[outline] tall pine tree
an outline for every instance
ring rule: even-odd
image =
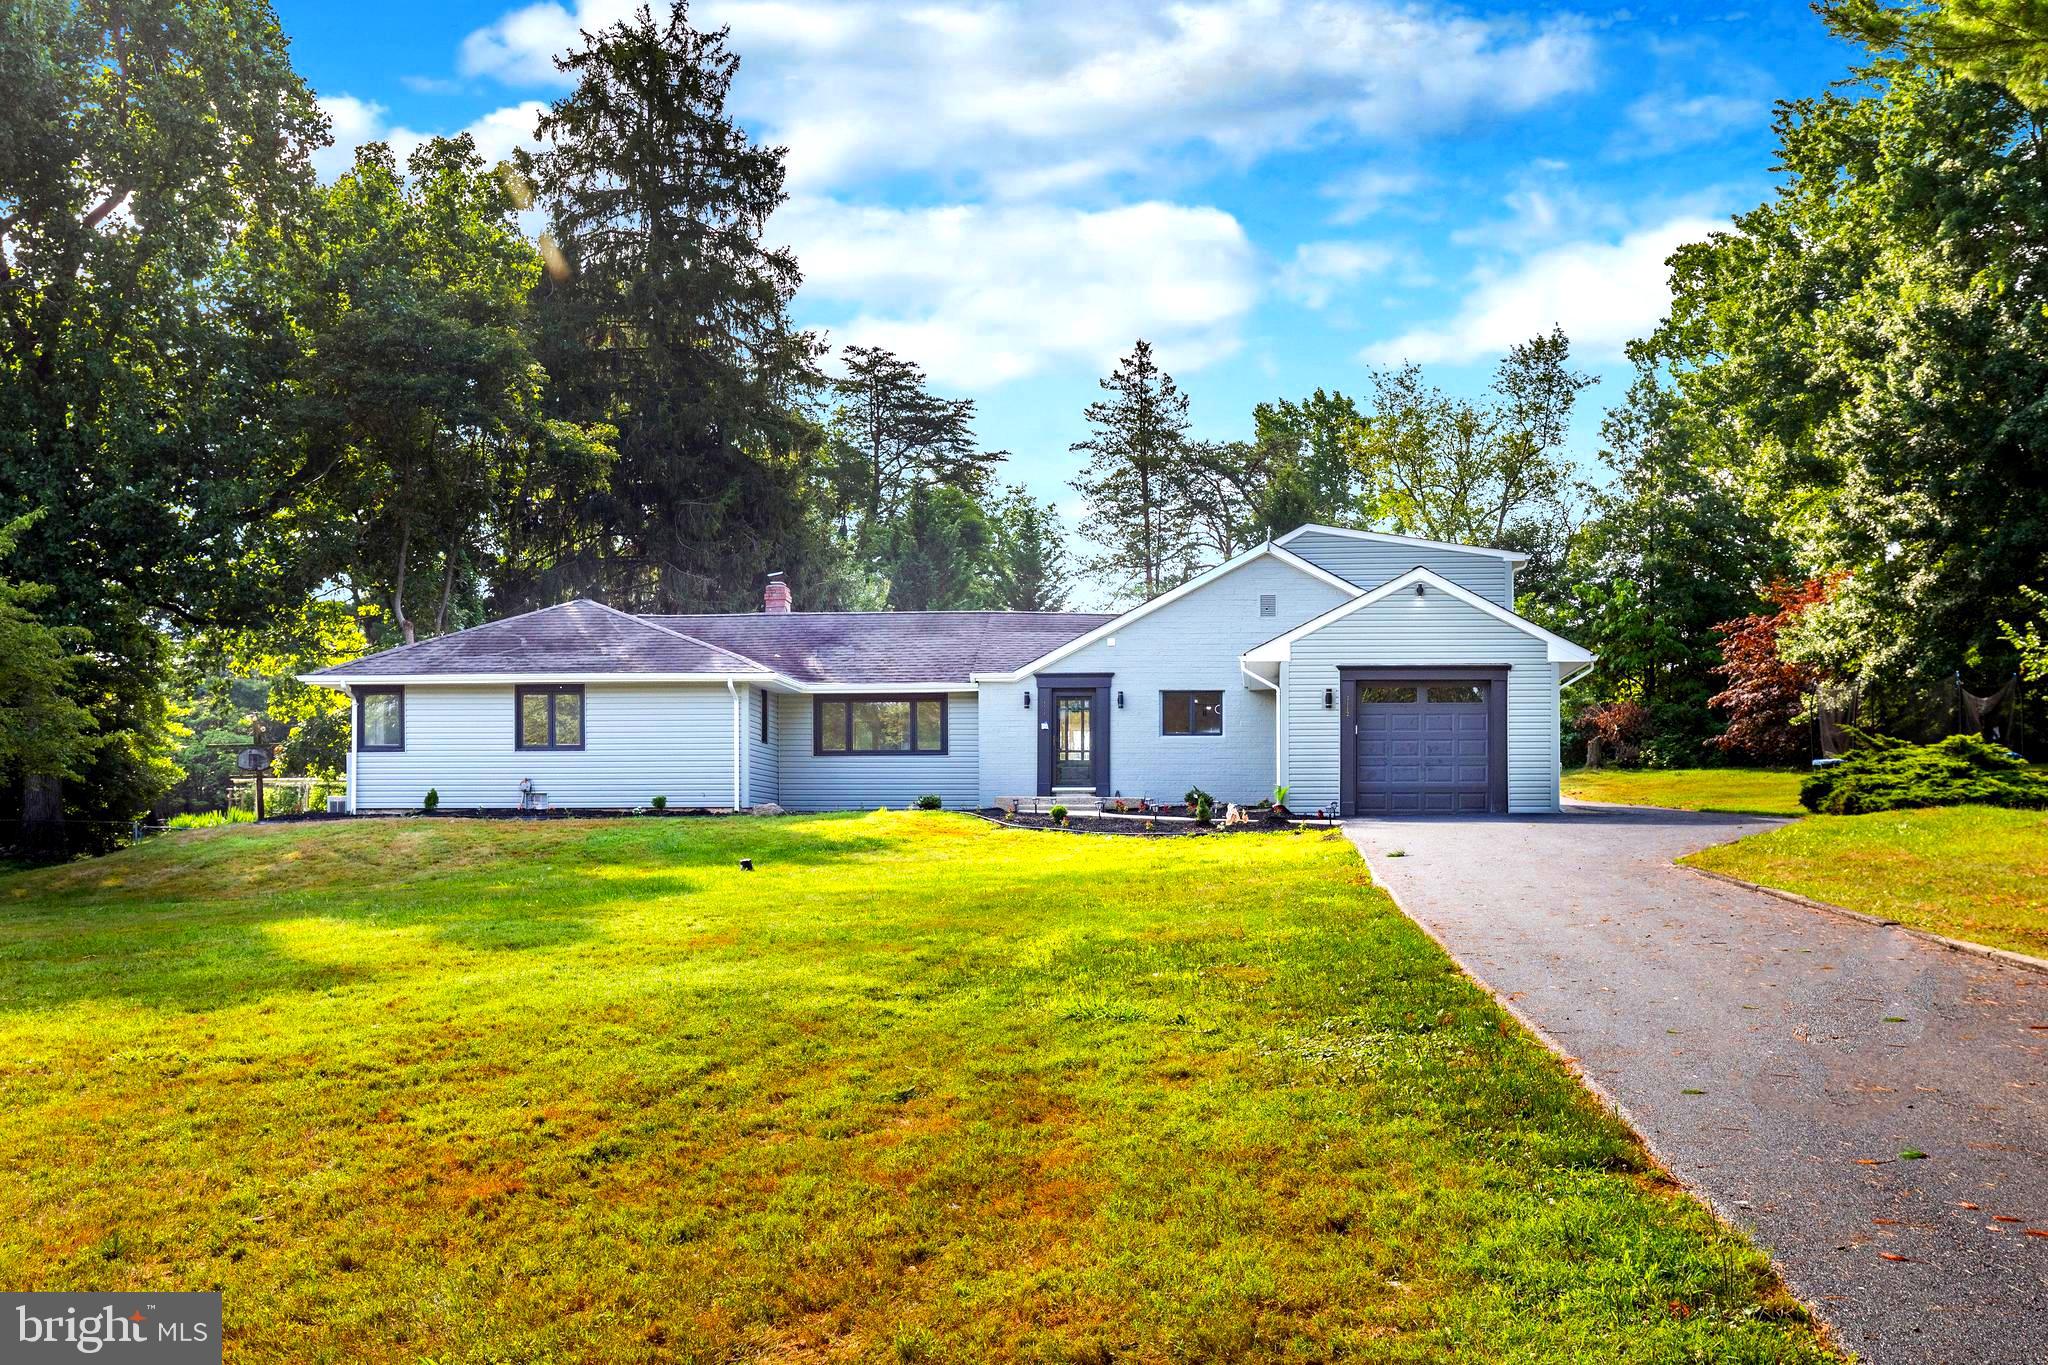
[[[1100,386],[1110,396],[1089,405],[1085,413],[1092,435],[1070,448],[1089,455],[1088,466],[1073,484],[1089,504],[1085,533],[1098,552],[1089,566],[1148,599],[1174,584],[1187,558],[1186,518],[1175,491],[1174,467],[1185,455],[1189,399],[1156,363],[1150,343],[1141,338]]]

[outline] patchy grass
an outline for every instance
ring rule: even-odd
[[[1690,855],[1680,861],[1958,938],[2048,958],[2048,814],[1969,806],[1848,816],[1819,816]]]
[[[1803,771],[1720,768],[1697,769],[1608,769],[1567,771],[1563,776],[1562,795],[1571,799],[1715,812],[1803,816],[1798,797]]]
[[[1758,1252],[1653,1172],[1629,1134],[1396,912],[1340,837],[1281,835],[1161,841],[1009,833],[957,815],[631,822],[376,821],[192,831],[99,860],[0,880],[0,1279],[15,1289],[224,1288],[230,1357],[239,1361],[1122,1360],[1813,1360],[1823,1349]]]

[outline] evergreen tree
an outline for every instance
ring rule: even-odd
[[[600,526],[548,580],[561,592],[587,582],[622,607],[667,611],[743,605],[767,567],[800,573],[818,561],[823,543],[803,483],[821,435],[797,408],[818,383],[819,341],[791,325],[787,311],[800,277],[793,255],[762,240],[768,217],[784,199],[784,148],[754,144],[725,109],[739,58],[726,47],[726,32],[692,29],[687,4],[677,0],[659,22],[645,6],[557,62],[577,87],[538,120],[544,150],[519,161],[549,213],[552,237],[542,247],[555,265],[539,294],[544,364],[554,382],[555,416],[616,426],[618,456],[608,493],[595,509]]]
[[[995,575],[998,606],[1015,611],[1065,611],[1072,584],[1064,526],[1054,505],[1034,498],[1020,487],[1010,487],[994,505],[991,523],[995,533]]]
[[[1141,338],[1100,386],[1110,397],[1088,405],[1085,413],[1092,435],[1070,447],[1089,456],[1087,468],[1073,483],[1089,504],[1085,535],[1097,551],[1089,566],[1148,599],[1179,582],[1178,572],[1187,562],[1188,535],[1185,509],[1176,496],[1175,467],[1185,454],[1189,399],[1157,365],[1150,343]]]
[[[839,400],[834,417],[834,472],[841,509],[842,532],[858,547],[872,545],[878,532],[900,514],[911,491],[924,486],[947,486],[978,498],[986,489],[992,468],[1005,454],[979,450],[972,429],[975,406],[971,400],[946,400],[931,393],[920,367],[881,348],[852,346],[843,351],[848,373],[832,385]]]
[[[909,491],[901,515],[887,527],[880,561],[890,583],[889,606],[896,610],[941,610],[982,608],[997,605],[991,560],[996,537],[980,507],[960,489],[945,486],[915,485]]]

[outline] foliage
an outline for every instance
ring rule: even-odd
[[[1852,88],[1783,105],[1777,123],[1783,183],[1775,198],[1737,219],[1731,229],[1673,254],[1671,317],[1634,352],[1640,364],[1666,368],[1692,457],[1796,552],[1805,573],[1850,573],[1783,645],[1785,656],[1837,675],[1894,684],[1914,676],[2005,677],[2013,656],[1995,624],[2023,584],[2048,577],[2048,409],[2048,281],[2035,266],[2048,230],[2048,131],[1999,89],[1895,62],[1879,62]]]
[[[658,811],[667,809],[668,799],[665,795],[656,795],[651,798],[650,803],[651,808]]]
[[[1254,442],[1266,472],[1257,505],[1257,538],[1271,538],[1309,522],[1350,526],[1360,517],[1358,472],[1354,465],[1363,421],[1353,399],[1341,393],[1317,389],[1309,399],[1261,402],[1253,412]]]
[[[2037,611],[2037,619],[2016,624],[2001,618],[1998,624],[2001,633],[2018,655],[2022,676],[2031,681],[2048,680],[2048,595],[2023,584],[2019,590],[2021,597]]]
[[[971,400],[942,399],[929,392],[921,367],[880,347],[849,346],[843,352],[847,374],[831,385],[839,400],[832,426],[832,478],[835,483],[842,530],[858,548],[871,546],[887,525],[904,513],[910,494],[923,487],[944,486],[976,498],[987,488],[993,465],[1005,458],[1004,453],[979,450],[971,430],[975,407]]]
[[[1428,384],[1415,364],[1373,374],[1371,407],[1359,427],[1353,453],[1366,520],[1394,531],[1442,541],[1523,549],[1552,566],[1566,551],[1574,508],[1583,493],[1562,447],[1578,394],[1597,380],[1569,367],[1569,342],[1560,328],[1514,346],[1498,365],[1491,396],[1481,403],[1453,397]]]
[[[1292,790],[1290,785],[1280,785],[1275,788],[1272,795],[1272,805],[1276,808],[1284,808],[1288,794]]]
[[[1056,825],[1062,825],[1066,823],[1069,813],[1067,807],[1062,804],[1055,804],[1049,808],[1048,815],[1052,823]]]
[[[1185,510],[1176,494],[1175,472],[1186,452],[1189,400],[1170,376],[1158,367],[1150,343],[1141,339],[1099,385],[1110,397],[1088,405],[1085,416],[1092,433],[1070,449],[1088,455],[1088,465],[1072,485],[1086,500],[1088,511],[1082,534],[1097,552],[1088,567],[1146,600],[1181,581],[1189,550]]]
[[[222,809],[181,812],[170,817],[166,826],[172,830],[201,829],[217,828],[229,825],[255,823],[255,813],[251,807],[229,806]]]
[[[2048,904],[2039,893],[2043,868],[2048,866],[2048,820],[2033,812],[1965,806],[1884,813],[1864,817],[1814,818],[1688,855],[1680,861],[1952,937],[2048,959]]]
[[[940,810],[943,805],[942,798],[935,794],[920,795],[916,800],[916,807],[921,810],[932,811]]]
[[[1776,1288],[1766,1255],[1666,1180],[1627,1129],[1372,885],[1341,836],[1051,840],[955,815],[895,813],[777,820],[319,822],[169,835],[100,862],[0,881],[10,1009],[0,1015],[0,1049],[14,1058],[0,1139],[20,1167],[0,1188],[0,1280],[64,1287],[146,1275],[223,1288],[251,1342],[290,1339],[294,1358],[542,1361],[749,1358],[767,1341],[816,1343],[821,1322],[844,1340],[942,1342],[935,1356],[995,1364],[1177,1354],[1236,1360],[1568,1361],[1612,1357],[1791,1364],[1826,1359],[1816,1332]],[[329,1292],[304,1293],[307,1267],[350,1267]],[[180,1067],[174,1104],[135,1059]],[[336,1198],[291,1198],[310,1181]]]
[[[1189,812],[1198,824],[1206,825],[1212,822],[1215,806],[1213,795],[1195,785],[1184,794],[1184,802]]]
[[[1593,746],[1597,745],[1601,764],[1611,763],[1623,767],[1634,767],[1643,761],[1643,747],[1651,732],[1650,712],[1642,703],[1634,701],[1613,701],[1585,707],[1573,721],[1587,746],[1588,764],[1593,767]]]
[[[2003,748],[1970,735],[1955,735],[1928,746],[1867,735],[1866,744],[1833,766],[1817,769],[1801,784],[1800,801],[1809,810],[1825,814],[1852,815],[1924,807],[1972,804],[2024,809],[2048,809],[2048,771],[2032,768]]]
[[[993,594],[996,604],[1009,611],[1065,611],[1073,583],[1064,525],[1054,504],[1034,498],[1021,487],[1011,487],[989,508],[989,524],[994,533]]]
[[[1725,755],[1761,764],[1786,763],[1806,756],[1809,748],[1801,722],[1808,708],[1808,696],[1820,676],[1811,666],[1784,658],[1780,643],[1806,613],[1827,602],[1839,580],[1813,579],[1797,584],[1775,583],[1765,593],[1775,610],[1751,614],[1719,624],[1715,629],[1721,641],[1722,662],[1710,670],[1725,681],[1725,688],[1709,699],[1709,705],[1728,716],[1727,727],[1710,742]]]
[[[819,339],[792,326],[787,312],[800,276],[791,253],[762,242],[768,217],[784,200],[784,149],[753,143],[727,112],[727,98],[739,63],[723,32],[692,29],[687,4],[677,0],[658,22],[646,7],[593,34],[556,64],[576,88],[539,117],[540,152],[518,155],[518,170],[547,208],[551,230],[542,252],[555,263],[538,292],[539,358],[550,378],[549,407],[559,419],[617,428],[617,460],[607,487],[591,506],[588,526],[529,591],[585,587],[621,609],[665,611],[750,606],[762,572],[777,567],[801,582],[823,556],[823,530],[805,486],[806,462],[822,438],[798,406],[818,384]]]
[[[440,797],[436,788],[430,787],[424,796],[422,809],[431,813],[437,809],[440,803]]]
[[[2048,109],[2048,7],[2039,0],[1821,0],[1814,6],[1833,30],[1882,52],[1901,51],[1913,60],[2000,86],[2032,110]]]
[[[981,508],[966,492],[952,486],[919,484],[911,486],[900,515],[884,529],[874,564],[889,582],[889,606],[897,611],[987,607],[996,604],[991,562],[998,540]]]

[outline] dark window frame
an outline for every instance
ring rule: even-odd
[[[935,758],[948,756],[950,749],[950,699],[945,693],[872,693],[815,696],[813,700],[813,756],[834,758],[864,757],[912,758]],[[909,719],[906,734],[909,747],[901,749],[855,749],[851,705],[862,702],[909,703]],[[919,703],[937,702],[939,709],[939,748],[918,748],[919,730],[918,715]],[[827,707],[843,707],[847,748],[826,749],[823,745],[823,718]]]
[[[514,709],[513,719],[515,750],[530,752],[571,752],[584,750],[587,746],[587,704],[584,684],[541,684],[516,686],[514,690]],[[525,698],[534,695],[548,696],[548,743],[530,744],[525,742],[523,728],[523,706]],[[577,698],[579,721],[577,742],[573,744],[556,743],[556,710],[552,697],[573,694]]]
[[[405,748],[405,687],[396,685],[361,687],[355,688],[356,751],[360,753],[380,753],[403,752]],[[398,742],[394,744],[372,744],[365,742],[364,703],[367,698],[374,695],[396,696],[398,706]]]
[[[1162,689],[1160,693],[1160,735],[1169,738],[1208,738],[1221,737],[1225,734],[1224,689]],[[1215,696],[1216,729],[1202,730],[1194,728],[1197,703],[1195,697]],[[1189,729],[1172,732],[1165,727],[1169,708],[1169,698],[1184,697]]]

